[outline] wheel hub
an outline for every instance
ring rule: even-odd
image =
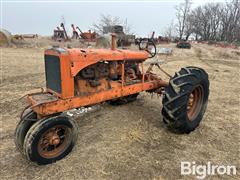
[[[60,143],[60,139],[58,135],[56,134],[54,134],[51,138],[50,136],[49,143],[52,145],[58,145]]]
[[[190,121],[193,121],[199,113],[202,107],[203,103],[203,88],[202,86],[198,86],[194,88],[189,96],[188,101],[187,107],[187,111],[188,117]]]
[[[52,158],[56,157],[63,152],[68,145],[69,141],[69,130],[67,127],[63,126],[55,126],[44,132],[39,141],[38,146],[38,151],[41,156],[47,158]]]

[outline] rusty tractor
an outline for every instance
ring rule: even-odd
[[[53,40],[61,42],[62,41],[66,41],[70,40],[68,36],[65,28],[64,23],[61,23],[59,28],[58,26],[54,31],[52,38]]]
[[[63,158],[70,153],[76,143],[77,137],[77,125],[67,112],[69,110],[82,107],[88,107],[100,103],[107,102],[113,105],[122,105],[136,100],[139,94],[144,91],[151,93],[156,93],[163,96],[162,101],[163,105],[162,110],[162,117],[163,121],[170,130],[179,133],[189,133],[194,130],[198,126],[202,119],[207,106],[209,91],[209,85],[208,74],[201,68],[190,66],[183,68],[172,76],[170,75],[156,62],[151,63],[147,69],[143,63],[150,57],[154,56],[156,49],[154,43],[149,41],[138,50],[125,50],[116,48],[116,35],[112,33],[112,44],[111,49],[82,49],[60,48],[54,47],[45,51],[45,59],[46,89],[41,92],[25,95],[29,105],[23,110],[15,132],[15,140],[16,146],[19,150],[27,159],[40,165],[52,163]],[[154,66],[169,76],[169,81],[165,81],[152,70]]]
[[[94,42],[96,39],[97,34],[96,32],[92,32],[90,29],[88,32],[83,32],[77,25],[76,29],[73,23],[71,26],[72,28],[72,32],[73,36],[72,34],[72,39],[82,39],[89,42]]]

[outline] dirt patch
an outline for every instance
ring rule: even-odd
[[[153,97],[146,93],[142,93],[136,102],[117,107],[104,104],[94,111],[74,116],[79,126],[79,136],[77,144],[73,152],[66,158],[54,164],[46,166],[37,166],[25,160],[16,149],[13,140],[15,127],[18,121],[18,117],[25,104],[18,99],[30,90],[45,86],[43,55],[44,49],[38,48],[2,48],[2,68],[3,80],[0,87],[1,95],[1,118],[0,138],[1,142],[0,173],[1,179],[120,179],[193,179],[193,176],[184,177],[180,175],[180,161],[194,161],[198,164],[206,164],[209,160],[213,164],[235,165],[239,168],[239,130],[240,126],[239,115],[239,94],[240,90],[239,81],[239,59],[237,55],[224,57],[219,60],[219,48],[212,47],[205,45],[196,45],[191,49],[177,49],[174,44],[169,44],[174,50],[172,56],[160,56],[168,63],[161,66],[171,74],[183,67],[191,65],[202,67],[209,73],[210,83],[210,97],[207,111],[199,128],[187,135],[177,135],[170,132],[165,128],[161,114],[161,98],[154,95]],[[214,179],[240,178],[239,174],[233,177],[225,176],[213,176]]]

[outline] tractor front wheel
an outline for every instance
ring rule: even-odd
[[[164,123],[167,124],[168,128],[174,132],[183,133],[189,133],[195,129],[199,124],[202,119],[204,114],[206,110],[208,100],[209,92],[209,84],[208,75],[203,69],[195,67],[187,67],[183,68],[170,79],[169,85],[165,89],[165,93],[163,97],[163,105],[162,114]]]
[[[76,142],[77,138],[77,127],[75,123],[66,116],[59,115],[54,117],[46,118],[39,120],[31,127],[27,133],[25,138],[23,147],[25,156],[26,155],[27,159],[40,165],[53,163],[63,158],[69,154],[73,148]]]

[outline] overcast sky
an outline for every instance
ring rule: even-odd
[[[63,15],[65,20],[67,31],[71,32],[70,24],[78,25],[84,32],[91,28],[93,23],[98,21],[100,14],[107,14],[120,17],[122,19],[127,19],[132,28],[131,29],[136,35],[147,36],[155,29],[157,36],[164,32],[165,27],[175,18],[175,11],[174,7],[184,0],[150,0],[150,2],[138,2],[133,2],[135,0],[130,0],[131,2],[123,2],[119,3],[120,0],[113,2],[96,2],[79,2],[74,1],[56,2],[44,2],[44,0],[35,2],[27,2],[28,0],[17,2],[17,0],[1,0],[1,27],[8,30],[13,34],[27,33],[31,33],[45,35],[51,35],[54,28],[59,25]],[[224,0],[193,0],[193,6],[201,5],[207,2],[224,2]]]

